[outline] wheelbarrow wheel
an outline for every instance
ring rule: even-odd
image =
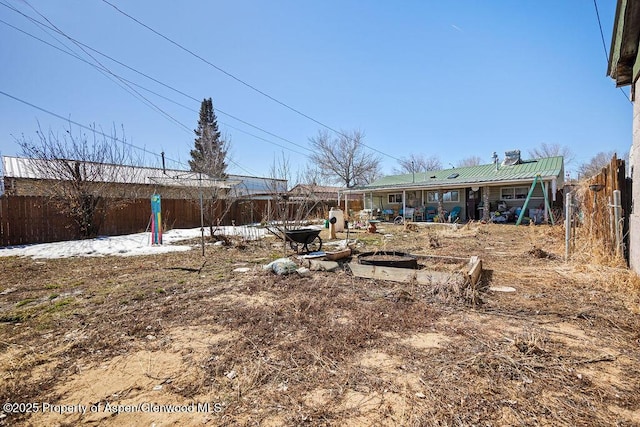
[[[306,244],[306,249],[307,247],[308,252],[316,252],[321,251],[322,245],[322,241],[319,235],[318,235],[309,239]]]
[[[292,240],[290,240],[289,243],[292,250],[296,251],[297,254],[298,252],[298,243]]]

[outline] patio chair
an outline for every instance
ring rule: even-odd
[[[437,208],[433,206],[427,206],[425,210],[425,220],[428,221],[433,222],[434,219],[437,215]]]
[[[424,208],[422,207],[417,207],[416,209],[415,207],[414,217],[414,221],[424,221]]]
[[[403,215],[406,220],[414,221],[414,218],[415,208],[412,208],[408,207],[404,210],[404,214]]]
[[[460,218],[459,218],[461,210],[461,207],[459,206],[455,206],[451,211],[449,214],[448,219],[450,223],[453,223],[459,221]]]

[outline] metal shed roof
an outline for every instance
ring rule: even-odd
[[[203,175],[202,181],[199,174],[188,170],[167,169],[107,164],[96,164],[84,161],[83,166],[89,170],[88,175],[100,176],[95,181],[136,184],[151,184],[167,186],[190,187],[197,187],[201,185],[205,187],[230,188],[236,188],[238,195],[262,194],[272,192],[275,187],[279,191],[286,191],[287,181],[276,179],[235,175],[228,175],[227,180],[218,180],[209,178]],[[10,178],[33,179],[60,179],[60,173],[55,173],[53,166],[48,169],[46,160],[7,156],[2,156],[2,164],[4,177]],[[103,168],[104,172],[91,174],[92,169]]]

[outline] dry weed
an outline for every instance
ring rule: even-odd
[[[260,267],[281,252],[262,242],[246,242],[246,251],[234,245],[208,250],[205,264],[198,251],[136,258],[49,260],[7,259],[0,270],[1,290],[14,289],[0,300],[1,400],[68,402],[58,387],[83,374],[85,366],[99,366],[142,350],[179,351],[178,359],[190,374],[165,380],[161,394],[166,400],[225,402],[225,413],[205,421],[215,425],[395,425],[418,426],[504,425],[635,425],[634,411],[640,409],[640,354],[638,348],[640,314],[631,310],[640,282],[625,269],[564,262],[552,257],[536,257],[527,253],[534,244],[547,255],[563,251],[561,227],[519,227],[473,223],[456,229],[426,230],[405,234],[398,225],[393,238],[360,234],[363,253],[386,245],[389,250],[466,257],[479,254],[487,271],[482,282],[475,288],[462,283],[404,284],[355,278],[343,272],[278,276]],[[174,349],[168,331],[189,327],[206,335],[212,326],[226,334],[196,349]],[[62,306],[52,319],[44,301],[53,293],[74,295],[74,304]],[[50,420],[10,415],[0,425],[51,425]],[[489,284],[515,287],[517,292],[505,294],[487,290]],[[122,425],[122,417],[114,415],[99,422],[105,425]],[[252,268],[247,274],[232,273],[238,263]],[[201,423],[201,418],[184,418],[182,424]],[[159,421],[139,416],[140,426]],[[440,247],[430,246],[430,236],[436,237]],[[30,316],[14,318],[28,308]]]

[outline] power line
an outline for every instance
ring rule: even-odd
[[[111,76],[102,68],[82,58],[61,41],[45,29],[49,29],[55,32],[55,29],[37,20],[2,2],[0,4],[8,8],[30,20],[39,27],[43,31],[62,46],[61,48],[45,41],[4,21],[0,21],[4,24],[36,39],[50,46],[76,58],[94,67],[104,76],[122,89],[152,108],[154,108],[138,94],[135,93],[129,88]]]
[[[0,23],[8,26],[53,48],[93,67],[100,71],[99,67],[83,58],[73,52],[69,52],[15,26],[0,19]],[[195,113],[198,113],[198,110],[178,102],[161,94],[123,77],[120,78],[124,81],[176,105]],[[268,143],[301,155],[308,157],[308,155],[304,153],[274,142],[241,129],[223,121],[218,122],[228,127]],[[294,142],[281,137],[266,130],[216,108],[217,112],[230,117],[256,129],[304,149],[308,151],[312,150]],[[174,89],[194,101],[199,102],[196,98]],[[166,85],[161,82],[156,80],[149,76],[147,77],[170,88],[172,87]],[[138,71],[132,68],[133,71]]]
[[[352,139],[351,137],[308,115],[282,101],[281,101],[225,70],[196,53],[144,23],[138,19],[120,9],[108,0],[101,0],[123,15],[177,47],[191,55],[220,72],[254,91],[305,118],[331,131],[348,139]],[[362,145],[371,150],[400,162],[400,159],[398,158],[362,143]]]
[[[14,8],[2,2],[0,4],[16,12],[35,23],[49,28],[68,39],[78,46],[83,52],[97,63],[99,67],[70,52],[60,49],[59,50],[85,62],[102,72],[103,70],[109,73],[129,87],[137,94],[159,111],[189,132],[192,132],[188,127],[158,107],[137,91],[129,86],[129,81],[115,74],[83,48],[82,44],[62,31],[46,17],[25,0],[23,0],[29,7],[50,24],[53,28],[34,19]],[[102,132],[90,128],[68,119],[68,122],[97,133],[103,136],[112,138],[117,141],[119,141],[132,147],[157,156],[159,155],[142,148],[138,147],[112,136],[108,136]],[[59,115],[1,91],[0,93],[11,98],[59,118],[65,119]],[[246,172],[251,174],[252,172],[230,158],[227,158],[228,161]],[[172,161],[179,165],[188,166],[180,162],[160,155],[164,159]],[[58,48],[47,42],[44,42],[52,47]],[[52,36],[57,41],[62,44],[59,40]],[[8,23],[7,25],[17,29]],[[32,36],[39,40],[39,38]]]
[[[81,128],[113,140],[159,158],[163,158],[177,164],[188,168],[190,166],[180,161],[170,158],[169,158],[130,143],[113,135],[108,135],[101,131],[84,125],[46,109],[0,90],[0,94],[50,115],[75,125]],[[255,175],[255,171],[251,171],[229,158],[227,158],[228,161],[236,166],[240,169],[250,174]]]
[[[99,71],[104,74],[102,70],[105,70],[112,75],[125,84],[130,87],[129,84],[132,84],[177,104],[190,109],[189,107],[184,106],[161,95],[149,89],[143,87],[137,84],[117,75],[109,70],[102,64],[89,54],[81,47],[80,48],[84,52],[96,62],[99,66],[88,61],[73,52],[62,49],[54,45],[43,40],[36,36],[22,30],[2,20],[0,20],[3,23],[50,46],[79,60],[95,68]],[[28,19],[37,24],[53,30],[63,35],[77,45],[84,45],[76,40],[65,34],[60,30],[50,21],[36,10],[34,9],[41,17],[51,24],[55,28],[52,28],[41,22],[21,12],[14,8],[9,6],[4,3],[0,2],[3,5],[17,12]],[[229,157],[226,159],[240,169],[250,174],[258,175],[256,171],[252,171],[243,166],[235,161]],[[177,120],[170,117],[178,124],[185,129],[190,132],[191,132],[189,128],[185,125]],[[139,92],[134,89],[132,89],[135,93],[139,95],[150,103],[155,106],[151,101],[148,101],[146,97],[142,96]],[[265,139],[248,133],[236,128],[238,130],[263,140],[267,142],[272,142]],[[43,109],[40,110],[54,115],[54,116],[65,119],[61,116]],[[252,125],[251,124],[233,116],[232,117],[258,129],[262,129]],[[83,128],[87,129],[91,129],[74,122],[69,120],[70,123],[73,123]],[[167,160],[173,161],[181,165],[188,166],[180,162],[167,158]],[[54,37],[49,34],[49,35],[64,46],[68,47]],[[288,149],[288,148],[281,145],[273,143],[273,144],[283,148]],[[28,104],[36,108],[40,108],[32,104]],[[188,96],[191,98],[197,101],[195,98]],[[162,110],[157,107],[158,110],[162,112]],[[264,130],[263,130],[265,133],[270,133]],[[228,126],[233,128],[233,126],[226,125]],[[154,155],[158,156],[157,154],[153,153]],[[300,146],[303,148],[307,148]],[[117,82],[114,83],[118,84]],[[275,134],[272,135],[276,136]]]
[[[196,102],[201,102],[198,99],[143,72],[136,69],[83,43],[76,40],[77,43],[97,54],[102,56],[144,77],[192,100]],[[34,35],[12,25],[0,19],[0,22],[53,48],[73,57],[95,68],[104,74],[101,68],[71,51],[68,51],[52,44]],[[311,149],[275,134],[218,108],[214,109],[219,113],[225,115],[253,128],[307,151],[312,151]],[[182,107],[195,112],[197,111],[178,102],[123,77],[118,76],[119,80],[135,86]],[[305,156],[307,155],[292,149],[247,132],[221,121],[222,124],[274,145]],[[42,22],[29,18],[34,22],[47,28],[53,29]]]
[[[597,3],[597,0],[593,0],[598,24],[603,48],[605,56],[607,63],[609,62],[609,55],[605,40],[601,22],[599,11]],[[627,95],[622,88],[619,88],[622,93],[627,100],[631,103],[631,101]]]
[[[218,120],[217,122],[222,124],[229,128],[233,129],[253,137],[303,156],[308,157],[308,155],[293,149],[266,139],[229,124],[223,121]],[[313,150],[288,140],[254,125],[239,118],[224,112],[218,108],[214,108],[214,111],[230,117],[245,124],[268,134],[276,137],[308,151],[312,151]],[[199,113],[199,111],[191,107],[187,106],[165,96],[143,86],[131,81],[124,79],[126,81],[144,90],[183,108],[195,113]],[[198,102],[198,101],[194,98]]]
[[[163,156],[126,142],[126,141],[118,139],[117,137],[107,135],[102,132],[65,118],[57,114],[8,94],[4,92],[0,91],[0,93],[11,98],[58,118],[65,120],[87,130],[98,133],[100,135],[111,138],[117,141],[121,142],[134,148],[153,155],[157,157],[163,157]],[[101,71],[99,67],[73,53],[68,52],[42,40],[41,41],[88,64]],[[250,174],[255,173],[255,171],[251,171],[229,158],[226,159],[240,169]],[[110,71],[106,67],[96,60],[99,65],[119,80],[128,82],[127,80],[116,75]],[[164,159],[168,160],[180,165],[187,167],[188,165],[176,160],[170,158],[164,157]],[[179,124],[190,132],[187,126],[174,119]],[[47,18],[41,15],[48,22],[55,27]],[[39,40],[39,38],[25,32],[27,34]],[[3,21],[0,21],[14,28],[18,29]],[[74,40],[62,33],[66,37],[73,41]],[[89,53],[88,55],[95,60]],[[29,17],[23,14],[24,17]],[[135,89],[134,92],[138,93]],[[0,4],[6,5],[0,2]]]
[[[0,94],[50,115],[75,125],[81,128],[113,140],[124,144],[148,154],[161,158],[161,155],[130,143],[125,140],[120,139],[113,135],[108,135],[101,131],[81,124],[70,119],[41,107],[22,99],[0,90]],[[165,159],[173,162],[179,165],[186,166],[187,165],[177,160],[165,157]]]
[[[83,52],[100,66],[101,70],[111,75],[120,81],[132,91],[136,93],[138,97],[142,98],[144,103],[148,106],[157,111],[168,119],[184,129],[186,131],[190,133],[191,129],[176,119],[171,115],[158,106],[131,87],[102,63],[83,48],[81,44],[61,30],[46,17],[25,0],[23,0],[30,8],[42,18],[48,22],[51,26],[47,26],[27,15],[17,9],[2,2],[0,4],[5,6],[35,23],[40,25],[44,25],[48,28],[66,38],[80,48]]]
[[[601,39],[605,56],[608,62],[609,56],[607,49],[603,31],[600,18],[599,11],[597,4],[597,0],[594,0],[594,5],[598,23],[600,32]]]

